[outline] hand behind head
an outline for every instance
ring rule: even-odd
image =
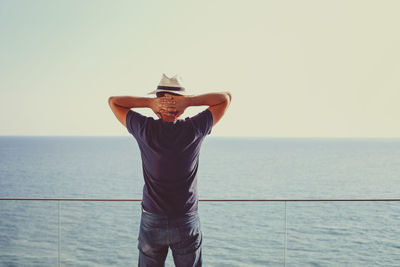
[[[177,120],[183,113],[187,106],[187,102],[185,97],[180,95],[172,94],[168,93],[157,95],[157,98],[154,98],[152,108],[153,110],[159,118],[169,122]]]
[[[188,98],[187,96],[172,94],[166,93],[165,96],[166,97],[168,98],[168,101],[172,101],[173,102],[172,107],[174,108],[175,114],[176,119],[180,117],[184,112],[187,107],[189,106],[188,102]]]

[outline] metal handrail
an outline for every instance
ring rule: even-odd
[[[376,202],[374,201],[385,202],[400,201],[400,198],[363,198],[359,199],[201,199],[198,201],[211,202],[369,202]],[[0,198],[0,201],[4,200],[5,201],[11,200],[22,201],[83,201],[81,202],[88,201],[110,201],[133,202],[138,202],[143,200],[141,199],[115,199],[93,198]]]

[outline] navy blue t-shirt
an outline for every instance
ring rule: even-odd
[[[128,111],[126,119],[126,125],[129,133],[133,135],[137,141],[141,152],[143,174],[145,183],[143,189],[142,205],[145,210],[156,214],[165,215],[169,217],[176,217],[187,215],[196,214],[198,210],[197,177],[197,172],[199,164],[199,157],[200,147],[206,135],[211,133],[213,123],[212,112],[206,109],[195,116],[173,122],[166,122],[161,119],[155,120],[153,118],[144,116],[132,110]]]

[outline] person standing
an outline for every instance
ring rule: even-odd
[[[117,119],[126,127],[128,131],[137,141],[141,155],[144,181],[143,194],[141,205],[141,217],[138,241],[139,257],[137,266],[164,266],[169,247],[171,249],[175,266],[181,267],[202,265],[202,235],[198,207],[197,173],[199,166],[199,156],[201,144],[206,136],[210,134],[213,126],[217,124],[223,116],[231,101],[231,96],[229,92],[210,93],[199,95],[188,95],[179,76],[168,77],[164,73],[155,91],[149,92],[157,97],[110,96],[108,102]],[[208,108],[194,116],[180,119],[185,109],[191,106],[208,106]],[[155,119],[140,114],[131,108],[150,108],[156,114],[159,119]]]

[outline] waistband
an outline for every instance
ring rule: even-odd
[[[198,216],[198,211],[194,212],[195,213],[185,214],[180,216],[174,217],[176,216],[172,217],[165,215],[163,215],[152,213],[148,211],[143,208],[143,204],[141,202],[141,208],[142,214],[146,214],[152,217],[156,217],[160,219],[173,219],[186,218],[196,216]]]

